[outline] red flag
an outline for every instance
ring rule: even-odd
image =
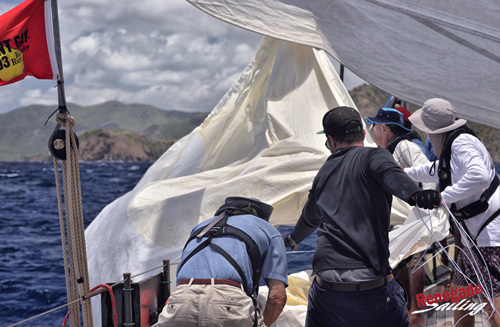
[[[0,86],[10,84],[23,79],[27,76],[32,76],[38,79],[57,79],[58,71],[55,55],[52,30],[52,25],[50,7],[50,1],[38,0],[25,0],[24,2],[0,16]]]

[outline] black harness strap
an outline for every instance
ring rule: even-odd
[[[211,243],[211,239],[209,238],[203,242],[197,247],[186,257],[182,263],[178,268],[178,271],[182,270],[181,269],[188,260],[196,254],[202,250],[206,247]]]
[[[259,283],[262,271],[262,260],[259,247],[251,237],[240,229],[227,224],[227,220],[229,216],[228,212],[225,212],[225,217],[218,222],[205,232],[204,236],[208,238],[192,251],[184,260],[178,270],[180,270],[186,262],[196,254],[209,245],[210,245],[232,265],[239,274],[244,286],[245,292],[252,298],[257,296]],[[253,290],[248,290],[247,281],[242,269],[230,255],[222,248],[211,242],[214,237],[220,237],[222,236],[233,236],[239,239],[245,243],[246,247],[252,266],[253,276],[252,274]],[[199,235],[201,231],[205,231],[206,227],[201,227],[193,232],[187,242],[184,248],[194,239]]]
[[[411,139],[409,133],[399,133],[393,137],[389,143],[385,148],[392,154],[394,154],[395,149],[398,144],[402,141],[404,140],[408,140],[411,141]]]
[[[497,174],[489,186],[481,195],[480,199],[460,209],[457,209],[455,204],[452,204],[450,208],[452,212],[464,227],[469,236],[475,240],[479,234],[486,226],[488,224],[495,219],[498,214],[495,214],[487,220],[481,227],[478,234],[473,238],[466,226],[464,220],[474,217],[486,211],[489,207],[488,201],[494,193],[500,184],[500,180]],[[451,147],[454,140],[462,134],[469,134],[477,137],[473,130],[464,125],[451,132],[446,136],[439,162],[438,174],[439,178],[439,189],[441,192],[451,185],[451,169],[450,165],[451,157]],[[450,216],[450,226],[452,224]]]
[[[494,179],[488,188],[482,194],[479,200],[476,201],[460,209],[456,208],[455,204],[451,205],[451,209],[457,219],[466,220],[486,211],[489,207],[488,201],[495,192],[500,184],[500,180],[498,176],[499,175],[495,175]]]
[[[451,170],[450,166],[451,156],[451,147],[454,140],[460,135],[465,133],[470,134],[476,137],[474,131],[470,129],[465,125],[464,125],[450,132],[449,132],[445,139],[443,149],[440,155],[439,160],[438,172],[439,182],[439,189],[442,193],[447,186],[451,185]]]
[[[500,184],[500,180],[497,174],[495,177],[489,187],[484,191],[479,200],[476,201],[460,209],[456,209],[455,203],[451,205],[451,210],[461,224],[465,231],[473,241],[474,245],[477,245],[477,239],[480,234],[486,227],[490,223],[500,215],[500,209],[498,210],[484,222],[477,233],[476,237],[472,237],[470,232],[466,225],[465,220],[476,216],[486,211],[489,207],[488,201],[495,192]],[[474,132],[465,125],[449,133],[446,137],[440,158],[438,171],[439,181],[439,188],[441,192],[451,184],[451,169],[450,165],[451,157],[451,147],[454,140],[460,135],[465,133],[470,134],[478,138]],[[491,262],[486,262],[486,266],[489,270],[490,274],[500,281],[500,273],[492,266]],[[471,246],[478,258],[481,256],[476,246]],[[450,218],[450,225],[452,224],[451,217]]]
[[[410,131],[412,132],[408,132],[407,134],[410,140],[418,139],[418,140],[422,141],[419,135],[414,131]]]
[[[223,249],[219,246],[211,242],[211,246],[215,248],[215,250],[225,258],[236,270],[242,279],[242,282],[246,289],[247,281],[245,275],[241,268],[233,258]]]

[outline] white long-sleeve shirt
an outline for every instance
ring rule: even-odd
[[[412,141],[408,140],[401,140],[396,146],[393,155],[394,159],[398,166],[405,169],[414,166],[418,166],[425,165],[430,163],[420,147]],[[426,183],[422,181],[416,181],[418,182],[422,182],[422,187],[424,190],[431,189],[436,189],[437,185],[435,182],[430,183]]]
[[[462,208],[478,200],[483,192],[487,189],[493,180],[496,173],[492,164],[490,156],[485,147],[479,139],[469,134],[462,134],[453,141],[451,149],[451,156],[450,163],[452,184],[440,194],[449,207],[454,202],[458,209]],[[472,237],[476,237],[479,230],[483,223],[495,212],[500,208],[500,186],[492,196],[489,201],[489,207],[487,211],[465,221]],[[495,246],[500,246],[500,215],[486,227],[481,233],[477,239],[477,243],[479,247]],[[430,170],[432,163],[425,165],[416,167],[408,168],[404,170],[413,180],[424,182],[438,182],[439,178],[437,170],[438,164],[436,161],[436,169],[435,174],[430,175]]]

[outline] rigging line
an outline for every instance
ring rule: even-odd
[[[472,244],[478,250],[480,257],[480,258],[485,266],[486,268],[486,262],[483,256],[480,252],[479,249],[468,234],[463,227],[454,216],[451,212],[449,208],[447,206],[447,209],[459,230],[462,236],[465,235],[470,240],[469,244],[465,244],[469,249],[470,250],[472,250],[470,244]],[[473,265],[476,264],[474,268],[474,270],[478,277],[479,277],[479,275],[476,270],[476,267],[479,271],[479,266],[476,261],[472,261],[468,254],[463,251],[465,256],[470,260]],[[491,281],[491,276],[489,272],[489,270],[487,270],[488,276]],[[471,251],[470,251],[471,255],[473,255]]]
[[[487,289],[484,285],[486,284],[484,279],[478,274],[479,266],[475,260],[475,258],[470,258],[468,254],[463,250],[460,247],[454,246],[458,249],[469,259],[472,265],[474,272],[478,278],[478,284],[482,286],[485,291],[485,298],[489,301],[491,306],[494,308],[493,301],[492,293],[490,294]],[[451,212],[445,201],[443,203],[453,220],[456,222],[462,236],[465,233],[468,238],[471,239],[469,236],[458,222],[454,216]],[[452,264],[458,273],[459,272],[467,280],[471,283],[473,283],[471,279],[466,276],[461,270],[453,259],[451,259],[448,253],[446,253],[449,258],[449,260]],[[428,227],[424,222],[425,226],[436,240],[438,239],[433,232]],[[484,263],[485,263],[484,257],[482,255],[478,250],[480,256]],[[469,245],[467,245],[471,254],[472,252]],[[487,270],[488,275],[491,281],[491,276]],[[497,312],[495,308],[493,312]],[[438,242],[441,247],[443,246]],[[472,242],[473,246],[476,245]],[[490,290],[492,291],[492,286]]]
[[[420,221],[418,220],[409,225],[407,229],[403,230],[400,234],[391,240],[390,239],[389,244],[391,243],[401,236],[405,233],[409,231],[416,225],[420,223]],[[397,229],[392,230],[395,231],[399,229]]]
[[[451,257],[447,251],[445,252],[447,256],[449,261],[457,271],[458,272],[465,276],[464,277],[470,281],[470,280],[466,275],[462,273],[460,269],[456,263]],[[429,229],[429,228],[425,222],[425,221],[422,220],[422,221],[427,229],[437,242],[437,238],[431,229]],[[419,268],[426,264],[427,263],[434,258],[437,254],[423,264]],[[442,249],[443,248],[439,241],[438,242]],[[456,248],[460,249],[459,247],[455,245]],[[415,267],[413,272],[416,270]],[[437,252],[440,253],[441,251]],[[444,203],[445,205],[447,204],[445,203]],[[420,215],[420,210],[419,213]]]
[[[130,278],[134,278],[147,273],[157,269],[159,269],[164,267],[168,264],[164,264],[164,265],[156,267],[146,271],[142,272],[130,277]]]
[[[37,315],[7,326],[7,327],[11,327],[16,326],[29,321],[47,314],[65,307],[78,302],[82,300],[80,299],[78,299],[71,302],[67,303],[55,308],[49,310],[45,312],[41,313]]]
[[[450,215],[456,224],[462,236],[465,235],[470,241],[470,243],[466,245],[469,250],[469,253],[462,251],[464,256],[468,259],[471,264],[475,274],[478,278],[479,283],[485,291],[483,296],[489,301],[494,309],[493,302],[493,296],[492,298],[493,290],[491,282],[490,287],[489,293],[487,287],[485,287],[486,281],[479,273],[480,269],[479,265],[471,248],[470,244],[476,248],[479,254],[478,260],[482,260],[483,264],[487,268],[485,260],[479,249],[465,230],[462,226],[447,207],[448,211],[449,211]],[[491,281],[491,275],[488,269],[486,269],[487,276]],[[495,308],[493,312],[498,312]]]
[[[24,323],[42,316],[70,305],[84,300],[81,298],[78,299],[73,301],[62,305],[58,307],[51,309],[47,311],[34,316],[21,321],[14,324],[12,324],[6,327],[12,327]],[[130,277],[130,278],[137,277],[144,274],[152,271],[158,269],[165,267],[168,264],[164,264],[164,265],[156,267],[138,274]],[[125,281],[125,279],[122,280],[110,286],[112,288],[116,286]]]
[[[300,258],[308,254],[309,253],[305,253],[301,254],[301,255],[296,257],[292,259],[287,261],[287,263],[288,263],[295,260]]]
[[[426,224],[424,220],[424,216],[423,218],[419,209],[421,208],[417,205],[416,204],[417,211],[422,222],[431,233],[434,237],[437,241],[437,239],[433,233],[432,232],[433,228],[432,223],[432,219],[430,211],[428,208],[427,211],[428,215],[425,217],[429,217],[429,221],[431,226],[430,231]],[[427,247],[424,251],[424,252],[414,267],[412,273],[413,273],[417,270],[415,269],[422,260],[427,252],[429,248],[434,242],[432,240],[432,236],[429,240],[429,243]],[[438,213],[438,209],[432,213],[432,214],[436,213],[437,214]]]
[[[442,250],[444,250],[443,246],[440,244],[432,230],[432,225],[430,230],[426,224],[425,221],[422,220],[422,221],[424,224],[424,225],[430,233],[439,244],[441,246]],[[449,260],[455,268],[459,268],[451,257],[448,252],[445,252]],[[455,245],[455,247],[461,250],[460,247],[459,247]],[[431,259],[437,255],[436,253]],[[423,218],[421,217],[420,217],[421,219]],[[441,251],[440,249],[439,253]],[[427,260],[426,264],[428,262]],[[465,277],[467,278],[466,275]],[[447,247],[449,247],[448,245]],[[461,269],[457,269],[459,270]],[[419,213],[420,215],[420,212]]]

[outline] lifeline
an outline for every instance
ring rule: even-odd
[[[461,288],[458,293],[456,288],[450,292],[437,293],[433,295],[428,295],[426,299],[423,293],[416,294],[417,304],[419,307],[423,305],[432,307],[412,312],[412,314],[423,313],[434,309],[442,311],[449,310],[462,310],[471,311],[469,315],[474,315],[485,307],[487,303],[478,304],[462,298],[482,294],[482,289],[480,285],[473,286],[471,283],[466,289]],[[451,303],[444,303],[439,306],[438,302],[451,300]],[[462,300],[458,302],[461,298]]]

